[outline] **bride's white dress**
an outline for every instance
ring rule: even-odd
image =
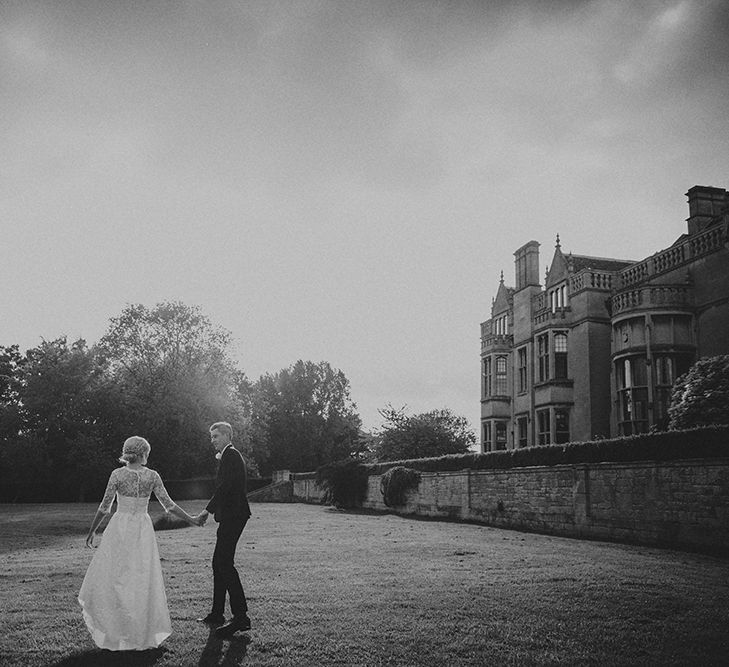
[[[158,647],[171,633],[171,625],[156,539],[153,526],[146,508],[152,491],[167,512],[174,506],[157,472],[146,467],[136,471],[123,466],[113,471],[99,509],[108,514],[116,494],[117,510],[110,520],[87,571],[78,596],[84,619],[94,641],[100,648],[112,650],[140,650]]]

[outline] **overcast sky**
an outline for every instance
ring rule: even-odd
[[[440,1],[158,2],[0,1],[0,344],[28,348],[61,335],[96,342],[126,304],[182,300],[234,334],[238,364],[253,379],[301,360],[327,361],[347,375],[366,428],[380,426],[378,409],[389,403],[419,412],[448,406],[479,430],[479,323],[489,317],[501,270],[514,285],[513,251],[531,239],[541,242],[541,272],[551,260],[557,233],[566,252],[637,260],[669,245],[685,230],[686,191],[695,184],[728,187],[729,5],[722,0],[553,2]]]

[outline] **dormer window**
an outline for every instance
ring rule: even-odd
[[[507,315],[505,314],[498,317],[494,318],[493,323],[493,335],[507,335]]]

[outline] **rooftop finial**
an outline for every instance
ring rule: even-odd
[[[503,285],[504,279],[504,275],[503,270],[501,270],[500,277],[500,283],[502,283]]]
[[[556,236],[556,248],[561,248],[560,239],[560,237],[558,233]]]

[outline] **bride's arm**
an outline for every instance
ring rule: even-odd
[[[107,513],[99,509],[96,513],[93,520],[86,539],[86,546],[92,549],[93,545],[93,537],[101,522]]]
[[[174,504],[168,511],[184,521],[186,521],[192,525],[198,525],[194,517],[193,517],[176,504]]]
[[[181,519],[193,525],[199,525],[196,519],[190,515],[175,503],[170,497],[158,473],[154,471],[155,478],[153,491],[158,500],[165,510],[167,512],[171,513]]]
[[[104,517],[109,513],[116,492],[117,484],[117,478],[116,471],[113,471],[108,481],[104,496],[94,517],[86,539],[86,546],[92,549],[94,535]]]

